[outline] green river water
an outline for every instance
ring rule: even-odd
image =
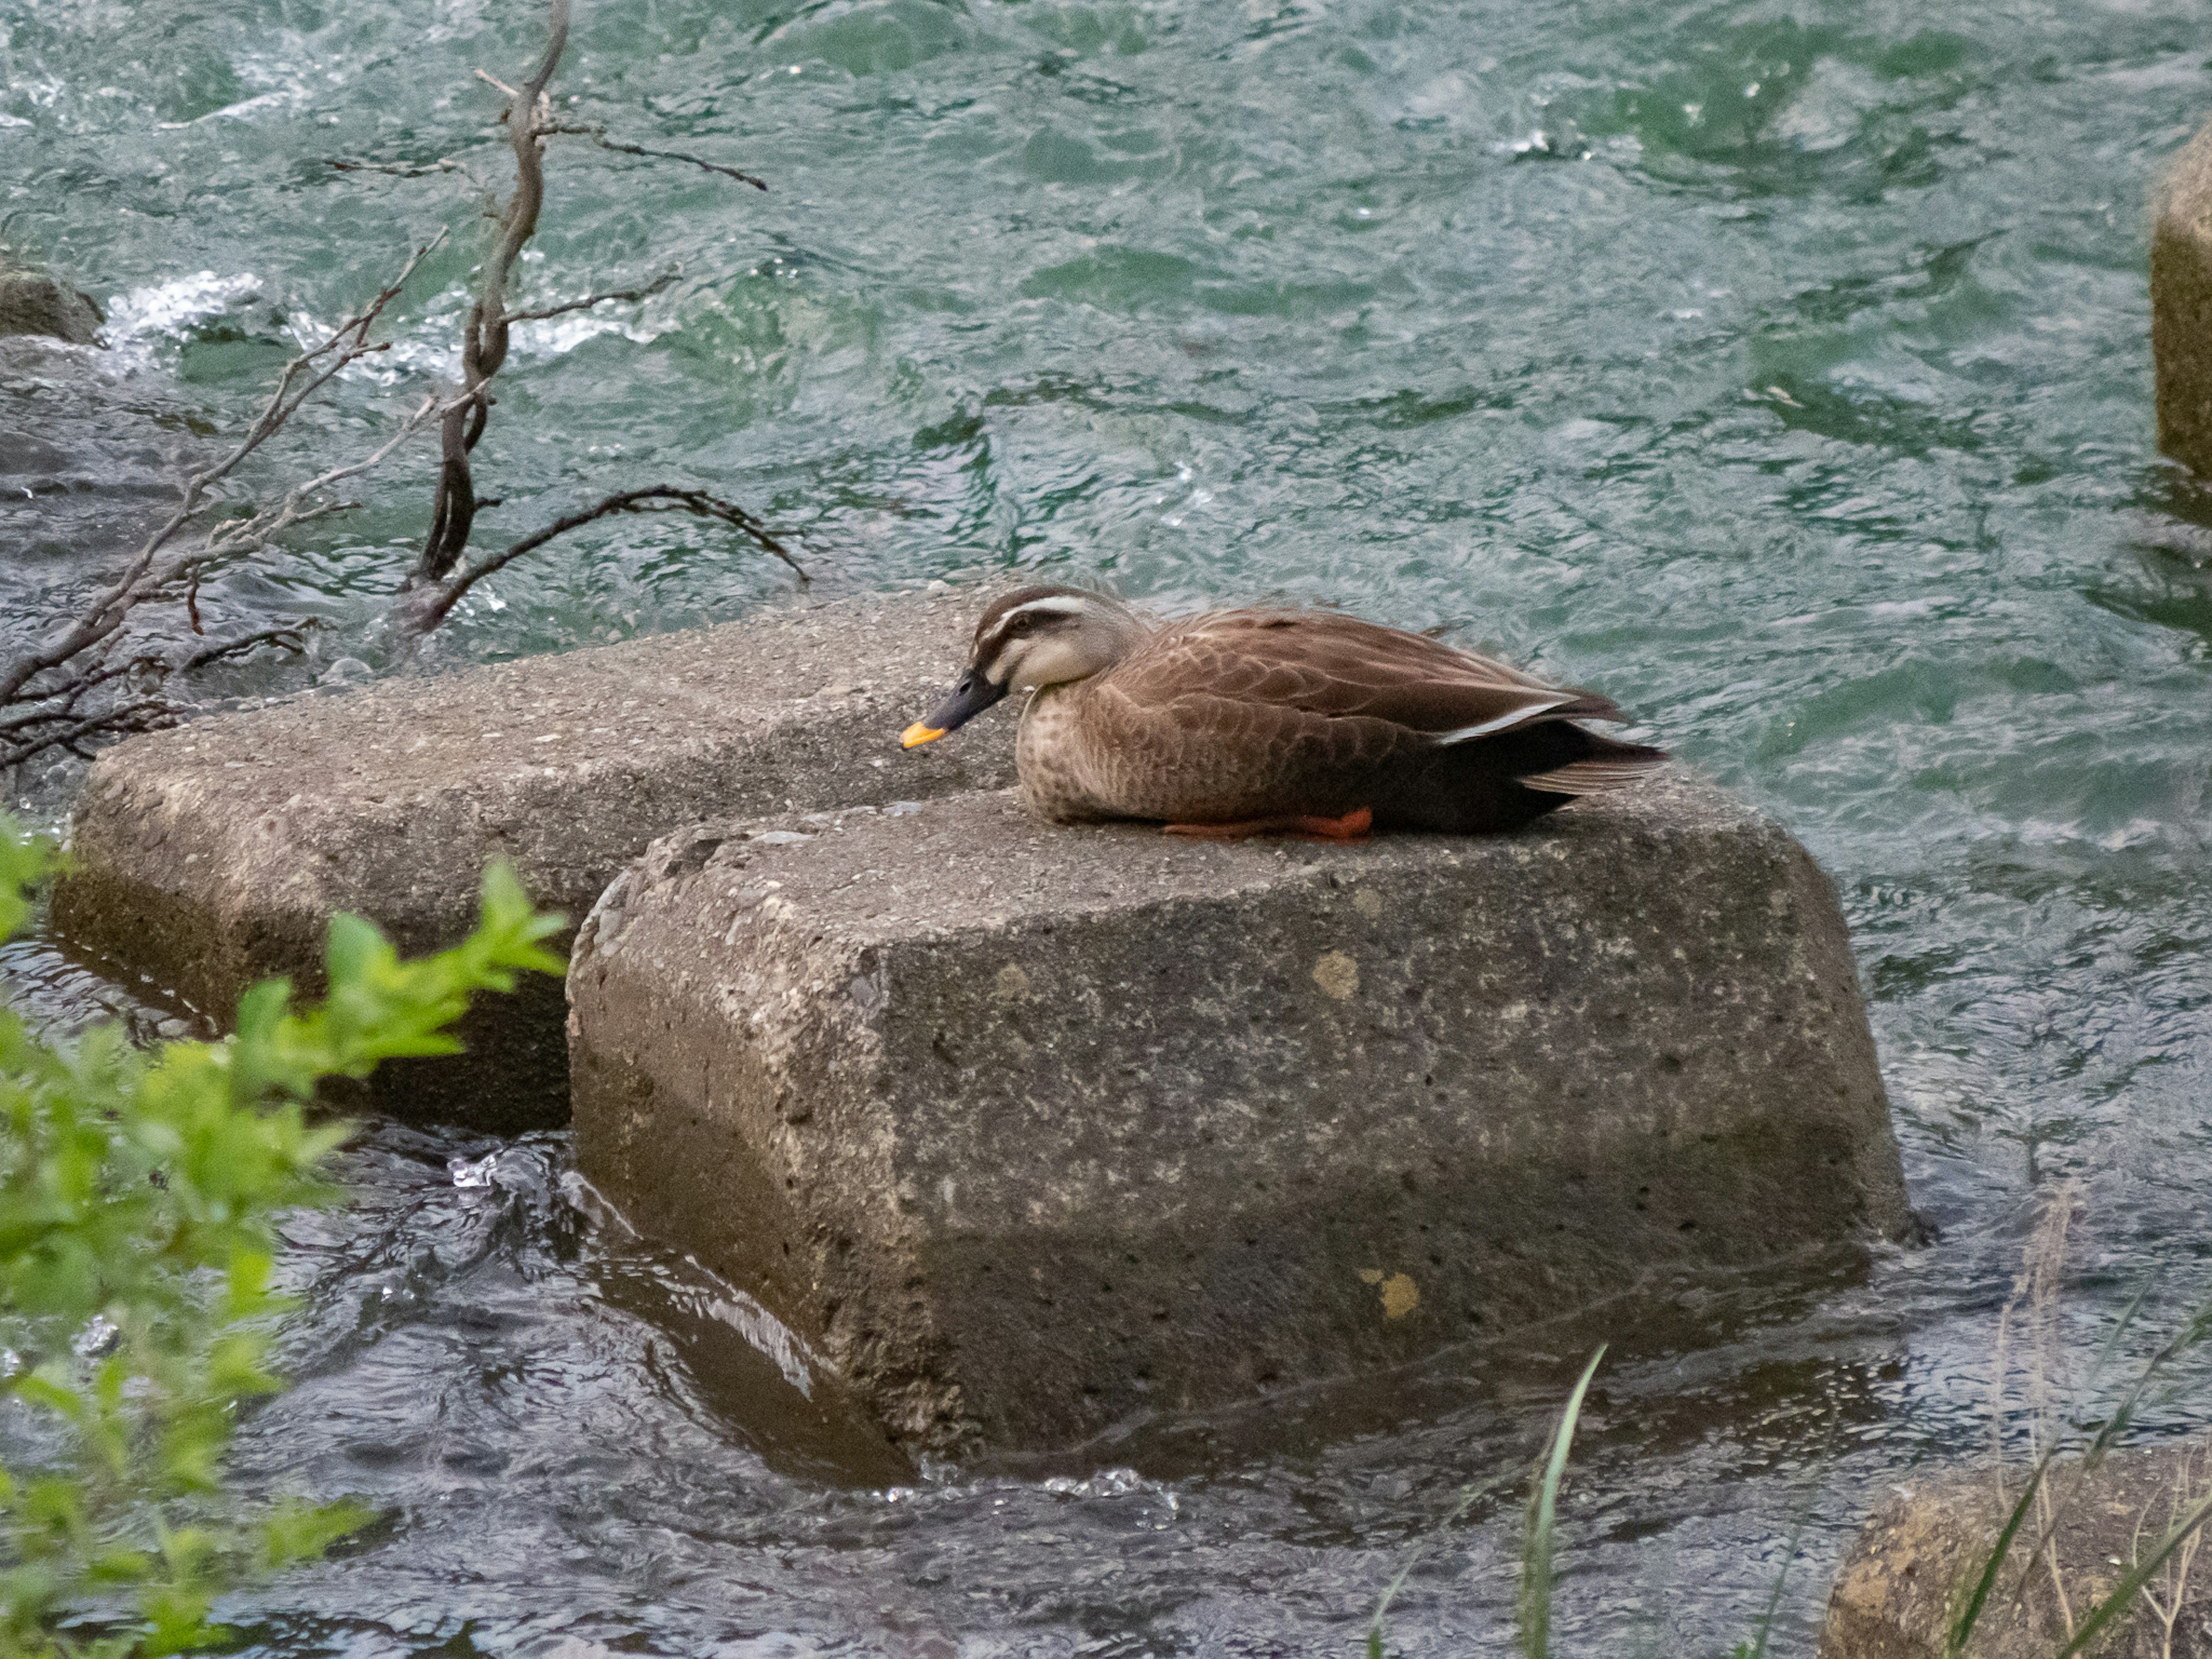
[[[2145,274],[2151,182],[2212,102],[2208,13],[2182,0],[1521,5],[1329,0],[1146,3],[583,0],[557,92],[576,120],[764,174],[767,195],[684,166],[556,148],[544,223],[520,279],[532,305],[684,272],[657,297],[523,330],[477,468],[484,546],[625,484],[695,483],[744,501],[788,532],[826,593],[1015,568],[1178,604],[1261,595],[1341,601],[1606,690],[1691,761],[1792,826],[1838,881],[1853,928],[1915,1200],[1942,1237],[1838,1279],[1746,1284],[1641,1316],[1595,1389],[1562,1509],[1561,1652],[1716,1656],[1750,1632],[1795,1542],[1773,1650],[1808,1655],[1832,1568],[1866,1511],[1913,1470],[1985,1455],[1990,1348],[2024,1233],[2056,1181],[2081,1192],[2069,1328],[2085,1356],[2152,1272],[2142,1345],[2212,1291],[2208,1260],[2212,499],[2154,453]],[[380,1125],[349,1157],[360,1205],[298,1228],[295,1389],[246,1426],[247,1475],[362,1494],[389,1517],[362,1543],[234,1607],[257,1655],[1348,1655],[1382,1585],[1468,1484],[1529,1453],[1600,1324],[1458,1357],[1419,1376],[1138,1429],[1091,1463],[997,1474],[888,1470],[823,1437],[714,1285],[580,1209],[560,1136],[489,1145]],[[93,291],[110,315],[103,352],[12,343],[0,359],[0,626],[14,632],[91,579],[307,332],[344,314],[441,224],[452,234],[395,312],[394,345],[277,445],[252,488],[362,447],[442,374],[487,224],[471,176],[337,173],[325,158],[459,163],[503,181],[498,97],[470,71],[520,72],[539,41],[536,0],[0,0],[0,235]],[[734,617],[793,597],[787,571],[707,528],[626,520],[569,538],[500,577],[428,649],[434,667]],[[395,670],[386,604],[428,516],[428,447],[388,467],[364,512],[314,526],[290,559],[212,583],[204,603],[222,624],[320,617],[311,661],[258,663],[201,689],[236,698]],[[1392,1611],[1392,1650],[1432,1656],[1504,1650],[1520,1520],[1507,1492],[1438,1536]],[[57,1018],[135,1004],[34,939],[6,957],[17,992]],[[2186,1373],[2145,1419],[2153,1434],[2212,1420],[2205,1377]],[[64,811],[75,769],[16,780],[33,813]],[[457,1187],[447,1159],[491,1151],[491,1185]]]

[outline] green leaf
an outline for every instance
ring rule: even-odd
[[[1589,1386],[1607,1350],[1602,1344],[1590,1358],[1565,1404],[1540,1477],[1532,1489],[1523,1553],[1523,1569],[1519,1605],[1522,1644],[1526,1659],[1548,1659],[1553,1586],[1553,1537],[1557,1498],[1578,1416]]]
[[[453,950],[405,962],[368,921],[341,915],[329,928],[330,993],[320,1006],[295,1011],[286,981],[265,981],[240,999],[234,1036],[223,1042],[171,1042],[149,1059],[112,1022],[52,1043],[0,1008],[0,1304],[12,1347],[33,1358],[0,1385],[41,1415],[64,1449],[28,1474],[0,1468],[0,1656],[132,1659],[201,1650],[226,1638],[209,1620],[214,1599],[244,1577],[313,1558],[374,1517],[354,1502],[249,1510],[227,1489],[226,1466],[240,1401],[283,1387],[268,1364],[270,1322],[289,1305],[273,1289],[278,1222],[294,1208],[336,1200],[325,1166],[351,1131],[343,1121],[307,1121],[316,1089],[331,1077],[364,1078],[385,1058],[454,1052],[453,1029],[476,994],[510,988],[522,971],[562,972],[559,957],[542,946],[564,923],[533,910],[510,869],[487,871],[478,926]],[[54,868],[53,849],[0,817],[0,934],[27,915],[27,888]],[[116,1592],[135,1587],[140,1625],[115,1632]],[[80,1635],[85,1614],[112,1634]]]

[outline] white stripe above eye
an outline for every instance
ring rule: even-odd
[[[994,646],[1002,639],[1014,618],[1028,615],[1079,616],[1087,608],[1087,601],[1073,596],[1051,596],[1028,601],[1006,611],[993,623],[990,632],[980,644],[986,647]]]
[[[1571,696],[1560,696],[1544,701],[1528,704],[1486,721],[1432,735],[1431,742],[1440,746],[1454,744],[1505,730],[1575,701]]]

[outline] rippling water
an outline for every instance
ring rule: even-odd
[[[564,148],[522,293],[539,305],[684,270],[655,299],[525,330],[478,465],[483,546],[623,484],[702,483],[770,516],[833,588],[1012,565],[1179,601],[1267,593],[1339,599],[1604,687],[1696,762],[1796,828],[1838,878],[1854,927],[1915,1196],[1944,1237],[1859,1275],[1723,1288],[1677,1308],[1623,1310],[1401,1378],[1137,1431],[1066,1466],[914,1476],[789,1386],[710,1279],[578,1209],[556,1137],[493,1146],[376,1126],[350,1157],[360,1205],[299,1226],[296,1390],[252,1419],[244,1451],[253,1478],[362,1493],[390,1518],[343,1559],[241,1601],[258,1653],[1291,1654],[1346,1652],[1407,1546],[1536,1437],[1588,1346],[1632,1328],[1597,1391],[1566,1498],[1561,1645],[1577,1653],[1717,1653],[1750,1631],[1791,1547],[1777,1650],[1808,1651],[1829,1571],[1863,1511],[1911,1467],[1977,1455],[1994,1316],[2041,1191],[2072,1177],[2087,1197],[2073,1308],[2085,1350],[2148,1272],[2160,1318],[2212,1292],[2204,1250],[2212,881],[2206,870],[2212,502],[2152,453],[2144,270],[2148,183],[2211,101],[2201,8],[2176,0],[1952,4],[935,3],[581,0],[565,112],[768,176],[767,196],[695,170]],[[173,465],[237,428],[269,372],[442,224],[453,234],[398,310],[394,349],[282,444],[249,485],[362,446],[443,372],[484,225],[471,176],[337,173],[324,157],[504,167],[479,66],[510,74],[535,50],[539,7],[517,0],[0,0],[0,204],[7,237],[102,298],[111,349],[0,348],[0,608],[16,620],[84,581],[151,511]],[[695,526],[656,520],[580,533],[501,578],[430,654],[483,659],[740,614],[789,593],[781,568]],[[393,665],[381,613],[427,515],[427,450],[277,568],[210,586],[219,619],[325,618],[312,660],[234,669],[207,694],[247,696]],[[1497,1650],[1510,1607],[1517,1499],[1498,1494],[1433,1543],[1393,1613],[1406,1655]],[[5,969],[50,1014],[136,1005],[31,942]],[[493,1185],[456,1188],[446,1160],[490,1151]],[[2203,1392],[2181,1391],[2153,1426],[2200,1425]],[[22,782],[34,808],[64,799],[65,769]]]

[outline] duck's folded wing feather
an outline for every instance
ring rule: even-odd
[[[1382,720],[1443,745],[1493,734],[1538,720],[1573,718],[1617,720],[1623,717],[1612,701],[1585,690],[1550,685],[1492,660],[1455,649],[1436,640],[1327,612],[1219,612],[1171,629],[1115,677],[1135,701],[1158,706],[1194,692],[1322,719]]]
[[[1142,803],[1146,813],[1202,821],[1266,816],[1285,811],[1330,812],[1362,805],[1376,768],[1419,749],[1424,740],[1395,722],[1358,716],[1331,717],[1288,704],[1182,687],[1158,700],[1115,677],[1092,690],[1086,734],[1096,740],[1094,761],[1112,774],[1112,793],[1121,800]]]

